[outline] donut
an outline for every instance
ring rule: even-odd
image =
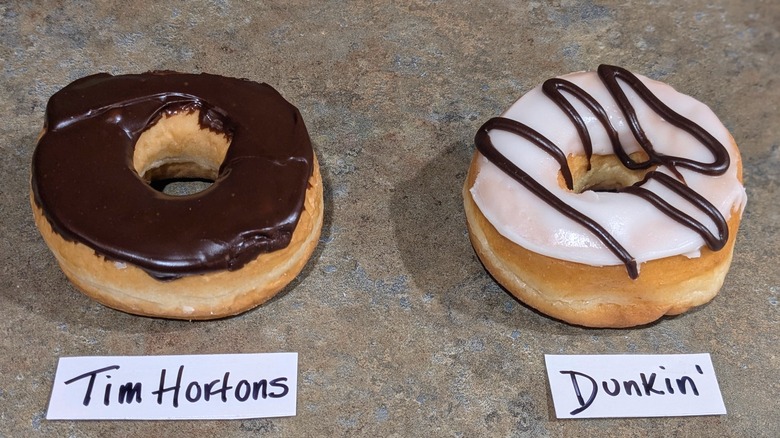
[[[44,127],[32,157],[30,199],[35,223],[66,277],[83,293],[107,306],[136,315],[189,320],[214,319],[238,314],[261,304],[279,292],[299,274],[317,246],[323,222],[323,192],[319,168],[301,113],[269,85],[215,75],[162,71],[118,76],[102,73],[78,79],[54,94],[47,104]],[[202,191],[179,196],[156,189],[154,182],[190,178],[214,181]]]
[[[746,202],[740,154],[732,135],[706,105],[662,83],[615,66],[602,65],[594,72],[579,72],[547,80],[520,98],[505,113],[482,124],[475,137],[476,147],[462,192],[470,240],[478,257],[492,277],[519,300],[542,313],[571,324],[589,327],[631,327],[650,323],[666,315],[676,315],[711,301],[721,288],[730,265],[738,227]]]

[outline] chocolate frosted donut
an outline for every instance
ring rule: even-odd
[[[148,74],[113,76],[101,73],[78,80],[56,93],[48,103],[44,128],[33,157],[31,187],[33,207],[39,225],[68,277],[89,294],[110,305],[129,312],[177,318],[211,318],[236,313],[263,302],[281,288],[275,279],[272,293],[254,281],[231,292],[215,290],[221,286],[214,276],[224,277],[228,272],[259,277],[249,271],[276,269],[273,263],[259,261],[260,256],[287,250],[296,254],[296,264],[276,273],[289,282],[304,265],[316,244],[322,221],[321,180],[306,128],[298,110],[266,84],[212,75],[157,72]],[[81,263],[69,260],[56,248],[67,243],[89,247],[102,264],[109,263],[115,267],[108,280],[82,279]],[[183,196],[164,194],[149,185],[152,180],[181,177],[211,179],[213,184],[201,192]],[[117,276],[127,275],[128,267],[145,271],[144,290],[127,291]],[[146,294],[151,289],[174,302],[150,306],[122,305],[101,297],[107,293],[121,301],[155,301]],[[185,279],[182,301],[173,290]],[[295,232],[304,232],[305,239],[294,239]],[[218,299],[208,304],[210,290]],[[306,230],[298,230],[303,215]],[[251,263],[268,266],[245,268]]]

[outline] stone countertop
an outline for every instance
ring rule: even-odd
[[[518,2],[370,1],[336,2],[145,1],[0,2],[1,192],[0,346],[0,436],[423,436],[780,436],[778,319],[780,288],[778,180],[780,175],[780,84],[780,1],[606,1]],[[301,109],[322,166],[327,206],[322,240],[304,273],[276,299],[243,315],[213,322],[182,322],[132,316],[103,307],[77,292],[66,280],[33,224],[28,195],[29,166],[48,96],[71,81],[94,72],[133,73],[157,69],[214,73],[268,82]],[[594,330],[566,325],[537,313],[512,298],[487,275],[468,242],[460,192],[478,126],[548,77],[596,67],[600,63],[615,64],[666,82],[710,105],[741,145],[748,198],[732,267],[719,297],[697,310],[638,329]],[[64,356],[277,352],[299,352],[298,408],[296,417],[227,421],[46,421],[45,416],[57,359]],[[668,354],[710,352],[728,412],[726,416],[561,421],[555,418],[544,369],[544,354],[637,353]]]

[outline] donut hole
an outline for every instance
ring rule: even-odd
[[[588,159],[583,156],[569,156],[568,161],[572,174],[574,193],[582,193],[586,191],[616,191],[622,188],[630,186],[644,179],[645,175],[653,170],[658,166],[652,166],[646,169],[638,170],[632,170],[625,167],[615,155],[593,155],[590,161],[590,169],[588,169]],[[639,161],[644,159],[641,153],[631,154],[632,159]],[[565,187],[562,176],[561,177],[561,186]]]
[[[159,179],[153,179],[150,183],[151,187],[162,193],[175,196],[184,196],[198,193],[205,190],[213,184],[214,180],[205,178],[163,178]]]
[[[230,139],[227,135],[202,128],[199,124],[199,111],[187,111],[161,117],[157,122],[141,134],[135,146],[133,156],[133,166],[138,175],[148,184],[156,190],[165,194],[176,196],[190,195],[207,189],[216,179],[230,143]]]

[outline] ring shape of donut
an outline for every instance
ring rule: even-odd
[[[602,65],[597,72],[576,73],[548,80],[519,99],[502,116],[489,120],[479,129],[475,139],[477,150],[464,193],[472,240],[485,265],[498,278],[507,276],[506,283],[515,283],[520,298],[544,312],[575,324],[618,327],[648,323],[665,314],[675,314],[710,300],[721,285],[731,259],[734,236],[746,201],[738,150],[729,132],[707,106],[663,84],[618,67]],[[497,247],[534,256],[540,265],[520,274],[511,274],[510,262],[502,261]],[[704,274],[713,278],[706,287],[691,280]],[[703,260],[718,257],[717,270],[708,265]],[[669,283],[659,287],[665,270]]]
[[[318,167],[304,123],[299,111],[268,85],[245,80],[205,74],[155,73],[115,76],[100,74],[77,80],[56,93],[48,103],[44,128],[32,159],[31,200],[37,224],[67,276],[82,290],[105,304],[131,313],[185,319],[210,319],[238,313],[266,301],[297,275],[316,246],[322,224],[322,188]],[[213,184],[201,192],[183,196],[166,195],[149,185],[151,180],[180,177],[213,179]]]

